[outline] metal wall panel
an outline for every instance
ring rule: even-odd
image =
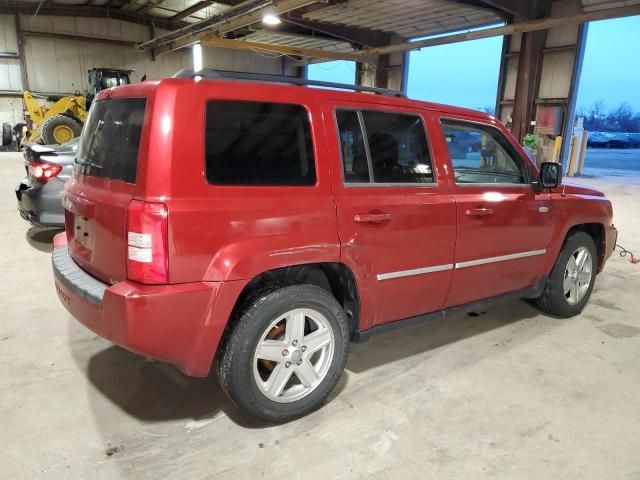
[[[25,37],[25,54],[31,90],[38,92],[57,93],[84,93],[87,88],[87,71],[94,67],[109,67],[134,69],[133,80],[138,81],[145,74],[149,80],[170,76],[180,69],[192,67],[191,50],[185,49],[158,57],[152,62],[150,52],[142,53],[132,46],[107,44],[98,40],[80,40],[46,37],[31,33]],[[149,27],[112,19],[36,16],[21,16],[22,28],[28,31],[87,36],[133,42],[148,40],[151,34]],[[243,71],[282,74],[283,63],[281,58],[231,50],[203,48],[204,67]],[[20,90],[19,84],[15,89]]]
[[[13,125],[24,121],[23,114],[23,108],[22,99],[19,97],[0,97],[0,124],[6,122],[7,122]]]
[[[145,73],[149,80],[170,76],[178,70],[191,66],[191,59],[188,51],[173,53],[158,57],[154,63],[149,54],[136,51],[133,47],[113,45],[96,42],[28,36],[25,42],[26,57],[30,86],[33,91],[64,93],[84,92],[88,88],[87,75],[88,70],[94,67],[111,67],[135,70],[132,80],[138,82]]]
[[[0,15],[0,51],[5,52],[12,52],[17,53],[18,49],[17,39],[16,35],[15,18],[13,15]]]
[[[287,74],[287,72],[283,71],[284,65],[283,57],[278,55],[262,54],[249,51],[240,51],[202,46],[203,66],[206,68],[246,72],[252,72],[279,75]]]

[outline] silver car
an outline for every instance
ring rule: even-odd
[[[27,175],[15,189],[18,202],[18,209],[21,216],[35,226],[64,228],[64,210],[61,203],[61,198],[65,183],[70,177],[74,167],[74,161],[79,139],[77,138],[61,145],[50,145],[46,146],[35,144],[26,148],[24,154],[26,171]]]

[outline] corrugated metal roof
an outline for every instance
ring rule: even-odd
[[[373,29],[397,34],[402,37],[413,37],[434,35],[456,30],[471,28],[496,22],[504,21],[499,15],[487,9],[477,8],[442,0],[350,0],[346,2],[333,5],[304,14],[306,19],[343,25]]]
[[[253,33],[242,38],[242,40],[279,45],[285,45],[293,47],[316,49],[329,50],[339,52],[352,52],[353,48],[349,43],[311,36],[301,35],[284,34],[263,30]]]
[[[184,10],[200,2],[200,0],[164,0],[155,7],[148,12],[152,15],[166,18],[174,16],[175,14]],[[203,8],[183,19],[183,21],[191,23],[216,15],[230,8],[230,6],[219,3],[212,3],[212,4]]]
[[[591,11],[600,10],[608,8],[616,8],[640,4],[640,0],[614,0],[616,1],[608,0],[582,0],[582,6],[585,11]]]

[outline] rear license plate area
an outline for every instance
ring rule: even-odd
[[[74,237],[77,242],[84,247],[90,250],[93,250],[94,242],[93,228],[92,223],[89,218],[78,215],[74,215],[74,225],[73,229],[74,233]]]

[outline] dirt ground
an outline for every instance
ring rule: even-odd
[[[23,172],[19,154],[0,154],[0,248],[2,252],[0,274],[0,446],[0,478],[111,479],[205,478],[226,479],[391,479],[640,479],[640,269],[615,254],[597,281],[591,302],[580,316],[564,321],[543,316],[526,302],[513,302],[475,316],[467,315],[396,331],[353,346],[345,374],[328,404],[316,413],[282,426],[267,425],[245,416],[222,395],[215,378],[189,379],[169,366],[151,362],[109,344],[77,323],[58,302],[53,286],[49,252],[51,232],[32,228],[18,216],[13,190]],[[615,177],[574,180],[604,190],[613,201],[620,243],[640,253],[640,178]]]

